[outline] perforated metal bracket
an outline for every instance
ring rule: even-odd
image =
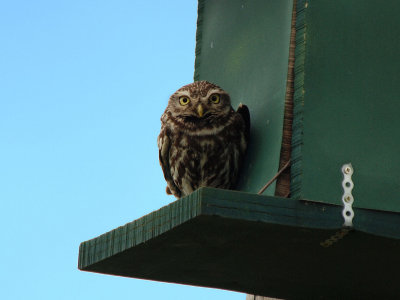
[[[344,191],[342,198],[342,200],[344,207],[342,214],[344,219],[344,223],[343,226],[348,227],[352,227],[353,225],[352,221],[354,216],[354,212],[352,208],[352,207],[354,200],[352,193],[352,190],[354,186],[354,184],[352,180],[352,176],[354,172],[354,170],[350,162],[349,164],[344,164],[342,167],[342,172],[344,177],[342,182],[342,186]]]

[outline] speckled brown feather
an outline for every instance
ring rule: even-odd
[[[198,81],[181,88],[170,97],[167,108],[161,118],[161,130],[158,141],[160,163],[167,183],[167,193],[170,192],[178,198],[189,194],[201,186],[207,186],[230,189],[234,188],[248,143],[250,123],[249,111],[245,105],[240,105],[237,113],[231,107],[229,95],[219,87],[206,81]],[[179,99],[182,95],[190,98],[190,103],[184,106],[179,103]],[[204,117],[199,117],[196,109],[200,104],[205,110]],[[221,101],[217,104],[210,101],[211,95],[218,94]]]

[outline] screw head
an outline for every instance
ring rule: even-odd
[[[351,196],[347,195],[349,196],[345,196],[344,199],[346,203],[352,202],[351,201]]]
[[[344,173],[347,174],[351,173],[351,167],[347,166],[344,168]]]

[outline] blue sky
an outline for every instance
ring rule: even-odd
[[[140,217],[173,201],[173,197],[165,195],[165,184],[159,164],[156,140],[160,126],[160,118],[169,97],[177,88],[193,80],[197,0],[168,1],[90,1],[13,0],[0,2],[0,222],[2,230],[0,253],[0,299],[143,299],[245,299],[245,295],[231,292],[103,275],[78,271],[77,266],[78,249],[80,243]]]

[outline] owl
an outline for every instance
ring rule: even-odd
[[[161,131],[157,140],[159,151],[159,159],[167,184],[166,193],[174,195],[178,198],[188,195],[200,187],[211,187],[227,189],[234,189],[248,144],[250,128],[250,118],[247,106],[240,104],[236,113],[231,105],[230,96],[221,87],[206,81],[196,81],[177,90],[169,99],[168,104],[161,118]]]

